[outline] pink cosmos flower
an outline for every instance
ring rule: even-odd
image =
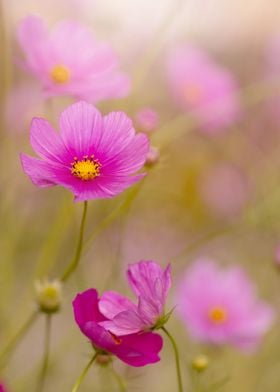
[[[119,336],[150,330],[156,327],[164,321],[164,308],[168,292],[171,285],[171,268],[169,264],[164,271],[157,263],[151,261],[142,261],[130,265],[127,272],[128,281],[134,293],[138,299],[137,305],[127,298],[116,292],[110,291],[104,293],[101,297],[99,305],[100,312],[108,319],[100,324],[112,333]]]
[[[239,117],[240,111],[240,107],[238,97],[238,87],[233,77],[229,71],[214,63],[205,53],[198,49],[187,46],[182,46],[176,48],[170,52],[167,61],[167,79],[171,94],[175,102],[180,108],[193,116],[196,120],[202,131],[209,134],[215,134],[219,133],[232,124]]]
[[[136,114],[136,120],[140,130],[143,132],[145,132],[149,133],[155,130],[159,124],[159,116],[157,112],[151,108],[147,107],[140,109]]]
[[[161,336],[155,333],[148,332],[124,335],[120,337],[113,334],[106,330],[102,324],[106,321],[106,317],[100,311],[100,302],[97,291],[92,288],[77,295],[73,302],[74,315],[77,323],[83,334],[89,338],[95,348],[115,355],[124,362],[132,366],[138,367],[157,362],[160,360],[159,353],[163,344]]]
[[[103,117],[96,108],[86,102],[79,102],[70,106],[62,112],[59,122],[60,128],[60,134],[56,133],[50,124],[42,118],[34,118],[31,125],[31,145],[41,159],[31,157],[21,153],[21,161],[24,170],[34,184],[40,187],[47,187],[57,185],[62,185],[74,193],[76,201],[88,200],[98,198],[109,198],[118,194],[142,178],[144,174],[133,174],[144,165],[149,146],[147,138],[144,134],[135,134],[131,120],[122,112],[113,112]]]
[[[214,262],[206,258],[202,258],[189,268],[180,284],[177,297],[178,310],[189,331],[193,337],[203,342],[215,344],[232,344],[241,349],[254,349],[260,341],[263,334],[267,332],[271,325],[273,320],[274,313],[271,307],[257,298],[254,285],[250,281],[241,268],[237,267],[233,267],[223,270],[216,266]]]
[[[24,67],[38,78],[43,86],[47,96],[69,95],[79,99],[89,100],[95,102],[105,99],[122,97],[127,95],[130,87],[129,78],[118,70],[119,66],[117,57],[110,46],[98,43],[94,38],[90,30],[76,22],[70,21],[65,21],[60,23],[49,33],[41,18],[33,16],[29,16],[22,20],[18,27],[17,34],[19,43],[24,54]]]

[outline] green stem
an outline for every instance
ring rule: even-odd
[[[37,390],[38,392],[42,392],[43,390],[46,376],[49,362],[50,345],[51,331],[51,314],[46,314],[45,338],[44,345],[44,352],[43,357],[42,366],[39,378]]]
[[[63,274],[61,278],[61,281],[65,282],[75,270],[77,267],[79,263],[82,251],[83,245],[84,230],[87,212],[87,209],[88,203],[86,200],[84,203],[83,213],[80,228],[78,240],[75,254],[70,263]]]
[[[36,311],[34,311],[23,325],[18,331],[15,335],[8,343],[1,353],[0,356],[0,364],[3,360],[13,349],[21,340],[33,324],[37,318],[37,317],[39,313],[36,309]]]
[[[175,356],[176,370],[177,374],[178,386],[178,390],[179,392],[183,392],[183,387],[181,374],[180,367],[179,353],[178,350],[177,345],[173,337],[167,330],[164,326],[160,329],[162,329],[168,337],[173,347],[174,352]]]
[[[96,352],[87,365],[75,383],[74,387],[73,387],[71,392],[77,392],[81,384],[89,369],[95,360],[98,354],[98,352]]]
[[[120,392],[126,392],[127,390],[127,388],[124,380],[115,370],[112,366],[110,368],[111,372],[115,378],[118,383]]]

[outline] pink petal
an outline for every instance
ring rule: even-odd
[[[85,102],[81,101],[71,105],[63,111],[60,117],[60,129],[62,138],[69,151],[71,151],[74,159],[75,155],[79,159],[86,155],[90,156],[91,155],[98,151],[98,147],[100,139],[103,134],[103,128],[102,117],[99,111],[95,107]]]
[[[99,301],[99,309],[100,311],[106,318],[110,319],[114,318],[117,314],[123,311],[130,310],[137,310],[137,308],[135,304],[126,297],[125,297],[118,293],[113,291],[106,291],[101,297]]]
[[[163,341],[161,336],[155,333],[144,333],[140,334],[135,334],[123,337],[123,344],[118,353],[117,354],[118,357],[129,365],[138,367],[140,366],[144,366],[151,363],[155,363],[160,360],[159,353],[161,350],[163,345]],[[127,350],[123,350],[124,346],[128,348]]]
[[[115,196],[143,178],[144,174],[141,174],[133,176],[126,177],[122,177],[112,176],[113,177],[105,176],[101,176],[97,178],[89,184],[85,184],[81,182],[76,182],[75,186],[71,188],[75,196],[75,201],[82,201],[97,198],[111,198]]]
[[[20,157],[22,165],[24,171],[30,178],[34,185],[41,187],[46,187],[53,186],[57,184],[55,175],[51,165],[48,163],[39,159],[31,157],[21,153]]]
[[[147,137],[143,134],[137,134],[131,141],[127,146],[117,153],[112,153],[112,156],[108,156],[108,159],[102,161],[103,165],[104,166],[102,170],[105,175],[107,173],[119,175],[124,175],[131,174],[137,171],[142,168],[146,160],[147,154],[149,150],[149,142]]]
[[[170,284],[169,280],[165,281],[166,277],[164,279],[164,272],[160,265],[152,261],[141,261],[137,263],[131,264],[130,263],[127,273],[128,280],[131,287],[134,292],[137,296],[141,296],[140,295],[153,297],[155,293],[155,289],[154,284],[156,283],[157,279],[164,280],[164,283]],[[170,286],[165,288],[167,292]]]
[[[106,163],[107,159],[111,159],[125,149],[133,139],[135,136],[135,131],[131,120],[124,112],[118,111],[120,112],[112,112],[107,115],[103,117],[104,129],[100,141],[98,145],[98,151],[104,155],[102,158],[102,163]]]
[[[105,329],[109,331],[115,335],[120,336],[127,335],[139,332],[143,330],[144,324],[142,320],[138,314],[136,310],[125,310],[115,316],[113,320],[107,321],[100,323]]]
[[[74,21],[63,21],[58,24],[55,27],[51,32],[49,37],[53,55],[58,64],[64,64],[72,66],[77,66],[91,63],[93,56],[93,48],[96,44],[91,31],[84,26]],[[75,55],[73,55],[73,47],[75,51]],[[80,69],[80,71],[85,71],[85,69]],[[68,45],[70,41],[72,45]]]
[[[41,157],[51,161],[59,162],[63,164],[68,162],[70,164],[73,159],[67,150],[63,142],[60,137],[52,127],[47,120],[40,118],[33,118],[31,125],[30,136],[30,141],[33,148],[36,153]]]
[[[27,57],[27,62],[30,67],[34,70],[38,71],[40,68],[43,69],[45,68],[46,53],[46,49],[45,44],[47,40],[47,36],[48,32],[44,24],[40,18],[33,16],[28,16],[20,22],[17,31],[17,35],[19,42]]]
[[[100,312],[98,306],[98,292],[94,289],[90,289],[78,294],[73,301],[73,307],[75,319],[78,325],[82,328],[87,322],[92,321],[97,322],[105,320],[105,318]]]
[[[91,82],[91,84],[77,86],[80,90],[80,98],[84,99],[93,103],[94,104],[105,99],[112,98],[120,98],[124,97],[128,95],[131,89],[131,83],[130,79],[126,74],[119,72],[113,71],[115,72],[109,72],[99,73],[95,75],[90,76],[89,79]]]
[[[158,307],[151,301],[143,297],[139,297],[138,309],[138,313],[145,324],[150,327],[153,327],[163,309],[160,303]]]

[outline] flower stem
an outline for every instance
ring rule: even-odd
[[[39,313],[36,309],[30,316],[14,336],[7,344],[5,348],[3,350],[0,355],[0,364],[5,358],[21,340],[25,334],[33,324],[37,318],[37,317]]]
[[[75,270],[77,267],[79,263],[82,251],[83,245],[84,230],[87,212],[88,201],[85,201],[83,211],[78,240],[75,254],[70,263],[63,274],[61,278],[61,281],[65,282]]]
[[[44,351],[42,365],[38,383],[37,391],[41,392],[43,391],[46,375],[49,362],[50,343],[51,331],[51,314],[46,314],[45,336],[44,347]]]
[[[175,356],[176,370],[177,374],[178,386],[178,390],[179,392],[183,392],[183,387],[181,374],[180,365],[179,354],[178,350],[177,345],[173,337],[167,330],[164,326],[160,328],[165,332],[165,333],[168,337],[173,347],[174,352]]]
[[[71,392],[77,392],[81,384],[89,369],[91,365],[92,365],[96,358],[98,354],[98,352],[96,352],[87,365],[75,383],[74,387],[73,387]]]
[[[111,372],[114,377],[118,383],[120,392],[125,392],[127,391],[126,384],[123,378],[117,373],[113,367],[112,365],[110,368],[110,370]]]

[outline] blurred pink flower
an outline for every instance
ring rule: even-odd
[[[242,269],[238,267],[233,267],[222,270],[213,261],[206,258],[201,258],[192,266],[187,271],[180,284],[177,296],[178,311],[186,325],[191,335],[198,340],[207,343],[218,344],[231,344],[241,349],[248,350],[253,349],[257,346],[261,339],[263,334],[267,332],[271,325],[274,317],[274,313],[271,307],[257,298],[255,288]]]
[[[60,23],[49,33],[43,22],[40,18],[33,16],[28,16],[19,23],[17,32],[18,40],[24,55],[24,66],[28,70],[40,80],[48,96],[67,95],[80,99],[88,100],[95,103],[101,100],[122,97],[127,95],[130,87],[130,83],[128,77],[119,71],[119,66],[118,59],[111,47],[106,44],[100,44],[94,38],[90,30],[76,22],[70,21],[65,21]]]
[[[240,114],[240,106],[238,96],[238,86],[232,74],[226,69],[216,64],[201,50],[187,46],[182,46],[174,49],[170,52],[167,61],[167,81],[173,98],[176,104],[182,109],[194,117],[199,125],[200,130],[208,134],[216,134],[226,130],[231,124],[237,120]]]
[[[122,112],[113,112],[103,117],[95,107],[85,102],[78,102],[65,109],[60,116],[60,134],[57,134],[50,124],[42,118],[34,118],[31,125],[31,144],[33,148],[42,159],[34,158],[21,153],[21,161],[24,170],[34,184],[40,187],[47,187],[57,185],[62,185],[74,193],[76,201],[88,200],[98,198],[109,198],[118,194],[142,178],[144,174],[133,174],[144,165],[149,146],[147,138],[144,134],[135,134],[131,120]]]
[[[168,292],[171,285],[171,280],[170,265],[164,270],[156,263],[152,261],[142,261],[130,265],[127,272],[128,280],[131,287],[138,299],[137,305],[125,297],[116,292],[110,291],[104,293],[101,297],[99,305],[100,312],[109,320],[101,323],[102,326],[112,333],[120,336],[149,330],[164,322],[164,308]]]
[[[249,199],[251,192],[250,182],[242,170],[230,164],[219,164],[207,170],[202,175],[199,182],[199,186],[200,196],[212,212],[221,216],[230,218],[235,216],[242,211]]]
[[[121,360],[129,365],[138,367],[157,362],[160,360],[159,353],[163,344],[161,336],[155,333],[150,332],[146,332],[138,334],[131,334],[121,337],[114,335],[105,329],[102,324],[106,319],[99,309],[100,302],[97,291],[94,289],[89,289],[77,295],[73,302],[73,305],[75,320],[83,334],[89,338],[95,348],[115,355]]]
[[[146,132],[149,133],[153,131],[158,127],[159,123],[159,116],[157,112],[151,108],[147,107],[146,107],[144,108],[143,108],[137,112],[135,117],[136,117],[137,124],[139,128],[142,132]]]
[[[7,391],[3,384],[0,384],[0,392],[7,392]]]

